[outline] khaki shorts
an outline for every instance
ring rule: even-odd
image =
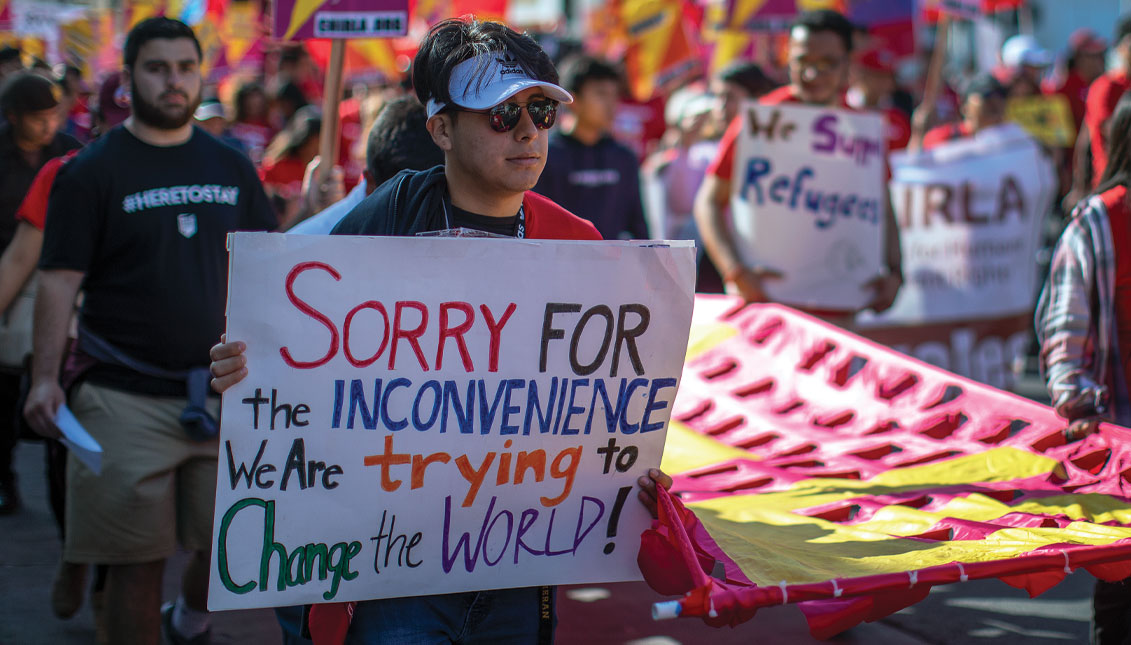
[[[132,564],[162,560],[173,554],[178,540],[187,550],[210,551],[219,441],[193,442],[177,421],[186,403],[184,398],[147,396],[84,383],[71,395],[70,406],[77,419],[103,449],[101,475],[96,475],[71,454],[68,459],[64,560],[75,563]],[[209,398],[208,409],[218,419],[219,401]]]

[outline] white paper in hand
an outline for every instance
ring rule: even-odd
[[[55,423],[62,433],[61,440],[74,455],[96,475],[100,475],[103,450],[100,445],[81,425],[67,406],[63,404],[59,408],[56,415]]]

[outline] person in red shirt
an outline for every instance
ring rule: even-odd
[[[1065,96],[1072,111],[1077,131],[1083,126],[1088,91],[1092,83],[1104,73],[1107,42],[1088,28],[1077,29],[1070,37],[1065,64],[1065,73],[1057,78],[1049,79],[1042,85],[1042,92],[1047,95],[1059,94]]]
[[[769,105],[791,103],[847,108],[844,95],[849,73],[853,26],[843,15],[830,9],[803,13],[791,29],[789,44],[789,84],[764,95],[759,102]],[[743,124],[741,117],[734,119],[724,135],[718,152],[696,197],[695,216],[706,250],[731,290],[737,292],[748,302],[764,302],[769,300],[763,289],[763,280],[781,276],[778,272],[743,265],[735,239],[727,222],[737,141]],[[890,307],[902,282],[901,259],[898,230],[889,203],[886,215],[887,222],[884,252],[887,271],[870,282],[874,295],[868,307],[876,311],[884,311]],[[849,311],[809,310],[809,312],[841,326],[851,326],[855,312]]]
[[[313,106],[307,106],[300,109],[267,148],[260,174],[260,178],[276,212],[281,227],[285,229],[296,216],[301,205],[302,185],[307,166],[318,153],[320,142],[321,116]]]
[[[928,131],[923,138],[922,149],[928,150],[949,141],[972,136],[983,129],[1001,124],[1004,120],[1007,90],[992,74],[984,73],[971,80],[964,89],[961,110],[963,120],[938,126]]]
[[[894,105],[893,96],[896,89],[895,74],[895,56],[892,52],[882,49],[871,49],[858,56],[854,62],[854,80],[848,94],[847,101],[852,108],[859,109],[868,109],[883,112],[887,123],[887,140],[889,152],[906,148],[911,137],[911,126],[909,114]]]
[[[1091,149],[1093,185],[1103,176],[1107,161],[1107,140],[1105,126],[1121,96],[1131,87],[1131,77],[1127,76],[1131,68],[1131,14],[1121,19],[1116,30],[1114,45],[1120,64],[1119,68],[1096,79],[1092,84],[1088,92],[1084,121],[1089,136]]]
[[[1077,441],[1098,431],[1100,423],[1131,424],[1131,407],[1127,385],[1131,380],[1131,212],[1128,189],[1131,178],[1131,94],[1122,96],[1111,116],[1111,144],[1109,162],[1098,187],[1075,208],[1052,256],[1049,275],[1036,312],[1036,328],[1040,345],[1041,373],[1045,375],[1053,407],[1067,425],[1064,434],[1066,441]],[[1097,580],[1094,587],[1090,642],[1103,645],[1127,643],[1131,634],[1131,578],[1118,581]]]

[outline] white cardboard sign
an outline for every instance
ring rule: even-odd
[[[238,233],[231,237],[227,338],[247,342],[248,378],[224,394],[209,603],[212,610],[358,600],[549,584],[636,580],[639,536],[651,519],[636,498],[635,480],[660,462],[672,402],[678,387],[692,314],[695,248],[689,243],[572,242],[450,238],[382,238]]]
[[[891,195],[900,231],[905,282],[891,309],[873,320],[888,324],[915,324],[990,318],[1032,312],[1037,291],[1035,258],[1043,221],[1055,192],[1053,167],[1036,142],[1017,125],[1009,123],[919,154],[893,153]]]
[[[880,315],[862,314],[858,321],[862,334],[927,362],[999,388],[1012,385],[1012,364],[1027,352],[1039,277],[1035,260],[1045,216],[1056,193],[1053,165],[1030,136],[1015,124],[1006,124],[919,154],[892,154],[892,200],[900,233],[905,281],[891,309]]]
[[[754,103],[742,107],[743,128],[738,140],[732,181],[731,220],[742,261],[747,267],[772,269],[784,275],[782,279],[767,279],[763,286],[773,301],[809,308],[856,310],[866,305],[873,295],[864,285],[879,274],[883,263],[882,245],[885,226],[885,126],[882,115],[803,105],[762,105]]]

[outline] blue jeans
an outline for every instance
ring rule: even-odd
[[[523,588],[365,601],[357,604],[346,642],[350,645],[444,645],[456,643],[460,645],[510,643],[525,645],[552,643],[556,618],[553,587],[529,587]]]

